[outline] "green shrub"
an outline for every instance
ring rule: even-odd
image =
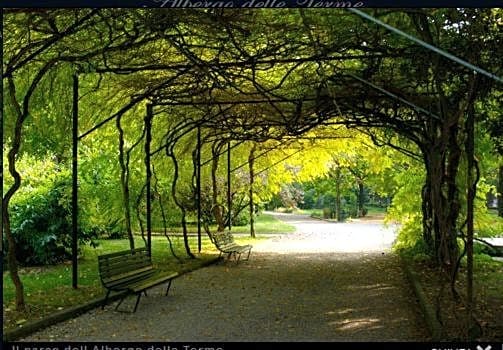
[[[321,218],[323,215],[322,211],[317,209],[313,210],[311,210],[311,212],[310,217],[317,218]]]
[[[111,218],[100,226],[96,226],[89,230],[95,233],[93,234],[97,237],[108,239],[123,239],[127,237],[127,233],[126,230],[122,224],[123,219]]]
[[[72,232],[69,189],[70,188],[68,178],[54,182],[54,186],[45,192],[39,191],[32,197],[27,197],[22,201],[12,205],[10,212],[12,217],[11,223],[13,236],[16,243],[16,256],[19,263],[23,265],[38,265],[55,264],[71,257],[72,237]],[[78,236],[80,243],[89,242],[93,243],[93,238],[98,238],[91,232],[80,230]],[[8,249],[8,245],[4,243],[4,250]]]
[[[407,257],[414,261],[419,262],[429,261],[433,258],[433,254],[423,240],[417,240],[413,241],[410,241],[408,245],[395,244],[394,250]]]
[[[250,222],[249,215],[248,211],[244,210],[245,211],[241,211],[238,215],[233,215],[232,220],[232,225],[235,226],[245,226],[249,224]]]

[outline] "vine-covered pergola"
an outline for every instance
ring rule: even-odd
[[[194,20],[194,33],[175,17],[181,10],[140,10],[131,20],[138,27],[122,28],[132,39],[115,47],[105,45],[102,49],[82,55],[62,52],[53,60],[70,64],[73,68],[73,285],[77,288],[78,176],[78,145],[81,140],[110,122],[116,122],[120,133],[124,132],[120,124],[122,115],[140,105],[145,106],[143,131],[144,149],[147,248],[151,249],[152,177],[151,157],[163,153],[172,160],[175,170],[174,189],[176,184],[178,166],[174,148],[178,141],[196,132],[197,136],[193,158],[198,218],[199,250],[201,242],[201,167],[213,160],[202,162],[201,147],[214,142],[213,159],[227,152],[228,162],[228,205],[230,213],[230,160],[232,145],[247,141],[261,142],[302,136],[306,132],[323,125],[339,125],[357,129],[370,135],[376,144],[390,146],[424,162],[427,178],[422,191],[423,239],[454,283],[462,254],[458,247],[458,239],[464,239],[468,265],[468,306],[472,305],[473,208],[477,179],[474,133],[477,103],[494,90],[501,87],[502,80],[493,69],[501,69],[502,55],[492,51],[499,38],[488,34],[486,50],[481,48],[482,42],[466,37],[454,53],[439,44],[462,39],[444,37],[464,30],[451,25],[450,13],[445,15],[445,23],[432,28],[434,15],[426,10],[362,11],[351,9],[327,14],[304,9],[291,9],[287,14],[294,16],[300,39],[293,43],[281,42],[279,33],[259,33],[262,24],[246,23],[246,12],[235,19],[232,10],[209,9],[187,10],[185,21]],[[116,112],[85,131],[79,130],[79,78],[88,75],[111,75],[138,77],[137,92]],[[110,52],[126,52],[149,42],[148,36],[165,41],[185,59],[175,62],[135,57],[131,59],[104,58]],[[119,30],[120,14],[94,9],[80,15],[59,36],[70,36],[79,31],[79,27],[92,18],[103,19],[111,32]],[[164,126],[156,120],[169,119],[174,113],[183,113],[185,107],[196,111],[190,116],[180,116],[156,145],[152,141],[152,131]],[[8,81],[8,89],[17,70],[40,53],[35,52],[24,57],[22,53],[4,69],[2,81]],[[466,218],[460,226],[461,203],[458,182],[461,165],[466,166]],[[18,114],[18,130],[29,114],[29,104],[32,91],[28,90]],[[402,23],[394,16],[396,11],[406,16],[408,26],[416,31],[413,35],[398,29]],[[189,254],[184,209],[173,190],[172,195],[182,211],[185,243]],[[214,207],[212,213],[223,230],[224,208]],[[15,190],[3,197],[3,217],[8,221],[8,202]],[[330,31],[337,21],[348,28],[344,33]],[[398,145],[397,138],[413,144],[418,151]],[[14,140],[14,150],[10,155],[13,162],[21,140]],[[126,165],[123,142],[120,147],[121,166]],[[40,78],[54,66],[48,64],[40,70]],[[218,28],[205,36],[204,31],[213,25]],[[58,36],[54,35],[47,47],[58,41]],[[471,46],[462,60],[459,53]],[[155,52],[155,47],[147,47],[146,54]],[[249,206],[253,212],[253,195]],[[464,17],[473,16],[469,9]],[[490,16],[482,11],[480,16]]]

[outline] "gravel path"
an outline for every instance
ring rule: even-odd
[[[237,265],[227,262],[196,270],[175,280],[168,297],[162,296],[162,287],[151,288],[148,297],[143,297],[135,314],[117,313],[110,305],[104,310],[96,309],[76,318],[53,326],[22,340],[29,341],[156,341],[167,342],[207,341],[211,342],[232,341],[414,341],[428,340],[428,336],[414,295],[400,267],[397,257],[389,252],[389,245],[394,237],[393,229],[374,224],[332,224],[296,216],[282,216],[284,220],[297,226],[297,233],[278,237],[255,245],[250,260]],[[123,303],[124,307],[131,307],[135,300],[132,296]]]

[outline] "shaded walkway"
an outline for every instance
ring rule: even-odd
[[[116,313],[110,305],[104,311],[96,309],[77,318],[57,325],[35,334],[24,340],[121,341],[379,341],[383,340],[396,341],[426,340],[428,336],[412,292],[395,256],[387,252],[375,251],[352,253],[318,253],[300,249],[308,241],[325,242],[323,251],[328,250],[330,240],[323,240],[327,233],[319,232],[300,233],[255,245],[250,261],[236,265],[230,263],[214,265],[182,276],[174,282],[169,298],[162,297],[160,288],[150,290],[149,297],[143,298],[136,314]],[[275,245],[279,252],[270,252]],[[287,253],[278,247],[287,247]],[[307,224],[300,218],[300,224]],[[133,303],[133,297],[127,301]]]

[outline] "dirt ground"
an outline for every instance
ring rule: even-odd
[[[396,256],[390,254],[372,253],[298,253],[280,254],[253,252],[250,260],[236,265],[231,262],[210,266],[182,276],[174,281],[169,297],[162,296],[162,289],[155,288],[142,298],[137,313],[131,314],[114,312],[112,304],[104,310],[95,309],[79,317],[56,325],[34,334],[22,340],[31,341],[171,341],[177,342],[192,341],[242,341],[246,342],[269,341],[293,342],[298,341],[421,341],[429,338],[414,296],[402,272]],[[131,297],[122,304],[126,308],[131,308],[135,300]]]
[[[250,260],[237,265],[232,262],[221,263],[194,271],[175,280],[168,297],[161,296],[162,288],[155,288],[142,298],[137,313],[131,314],[114,312],[112,304],[104,310],[96,309],[78,317],[38,332],[22,340],[31,341],[222,341],[254,342],[259,341],[301,342],[306,341],[427,341],[429,337],[418,303],[400,265],[400,259],[389,250],[394,237],[394,228],[374,223],[333,224],[291,215],[281,218],[297,226],[297,233],[277,236],[254,246]],[[124,302],[123,307],[132,307],[133,297]]]
[[[402,269],[400,258],[390,251],[396,235],[397,226],[385,226],[378,220],[364,220],[347,223],[333,223],[292,214],[277,214],[279,218],[295,226],[297,230],[295,234],[275,235],[271,239],[258,242],[254,245],[250,260],[238,263],[224,262],[194,271],[175,280],[168,297],[163,296],[161,287],[150,290],[147,297],[142,298],[137,312],[133,314],[114,312],[114,305],[109,305],[105,310],[95,309],[72,320],[66,321],[31,335],[20,341],[96,341],[222,342],[233,341],[245,342],[364,341],[430,341],[430,336],[414,292]],[[481,341],[500,341],[503,337],[503,296],[496,295],[486,288],[479,293],[475,312],[480,329],[477,339]],[[440,317],[445,329],[443,340],[450,341],[468,339],[463,322],[465,313],[463,303],[452,303],[447,286],[443,286]],[[423,263],[416,263],[414,267],[431,305],[435,305],[440,289],[435,269]],[[134,301],[132,296],[122,306],[132,308]],[[464,288],[461,277],[458,291]]]
[[[483,342],[503,342],[503,296],[491,291],[491,287],[479,278],[474,284],[475,306],[473,313],[474,317],[472,324],[468,325],[466,306],[466,280],[465,271],[461,268],[455,288],[457,295],[455,298],[449,283],[445,283],[445,278],[433,265],[423,262],[417,262],[412,264],[415,272],[419,279],[426,297],[437,312],[437,318],[441,321],[443,328],[443,338],[452,341],[464,341],[472,339]],[[503,273],[503,264],[499,272]]]

